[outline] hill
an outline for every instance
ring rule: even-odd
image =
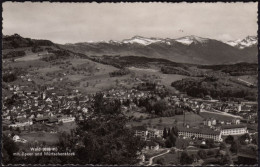
[[[198,79],[189,78],[183,79],[179,81],[172,82],[172,86],[181,91],[185,92],[190,96],[195,97],[199,97],[203,98],[204,96],[209,95],[214,98],[216,99],[220,99],[225,101],[231,98],[233,98],[251,100],[255,101],[257,98],[257,88],[254,88],[248,87],[239,83],[233,82],[231,78],[225,77],[218,78],[214,77],[208,77],[204,78]]]

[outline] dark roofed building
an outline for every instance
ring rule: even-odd
[[[58,122],[58,118],[56,117],[51,117],[48,119],[48,123],[54,123]]]
[[[34,121],[37,122],[44,122],[49,120],[49,117],[41,117],[39,118],[35,118]]]

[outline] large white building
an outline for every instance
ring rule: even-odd
[[[215,131],[211,129],[207,128],[188,128],[181,126],[179,127],[178,128],[178,136],[182,136],[188,138],[190,138],[194,136],[194,137],[198,138],[209,139],[213,139],[215,141],[222,141],[221,134],[221,132],[219,131]]]
[[[221,126],[221,133],[223,136],[232,135],[244,135],[242,134],[248,133],[247,127],[246,125],[238,124],[234,124],[230,125],[225,125]]]

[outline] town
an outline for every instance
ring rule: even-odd
[[[245,155],[243,151],[250,148],[257,140],[257,103],[251,102],[223,102],[212,99],[209,95],[202,98],[193,98],[188,96],[184,93],[172,94],[168,93],[166,88],[158,82],[152,83],[142,81],[139,85],[131,89],[123,89],[121,88],[102,91],[102,95],[105,100],[112,101],[119,100],[122,113],[129,118],[127,127],[135,131],[135,136],[137,136],[147,143],[140,156],[140,164],[166,164],[165,159],[158,157],[151,161],[151,157],[155,157],[158,155],[167,155],[173,152],[185,154],[192,157],[192,161],[186,163],[180,156],[176,157],[174,162],[169,163],[196,164],[215,163],[210,161],[210,157],[220,156],[219,152],[225,144],[225,148],[236,151],[231,151],[230,161],[238,162],[248,158],[251,162],[256,162],[256,156],[252,150],[250,154]],[[3,132],[13,138],[14,142],[26,144],[34,142],[38,140],[43,142],[46,137],[55,141],[55,135],[72,129],[76,127],[76,122],[86,120],[93,112],[93,105],[95,94],[84,95],[79,90],[70,90],[65,93],[61,88],[53,86],[40,86],[8,85],[8,89],[13,93],[10,97],[5,97],[3,103]],[[206,154],[203,158],[199,155],[202,151]],[[242,146],[238,145],[238,141],[243,142]],[[208,149],[214,149],[213,153]]]

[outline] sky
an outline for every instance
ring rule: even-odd
[[[185,36],[192,35],[226,41],[231,40],[242,39],[249,35],[257,35],[257,3],[171,3],[75,3],[57,3],[43,2],[45,3],[31,2],[20,3],[18,2],[5,2],[3,5],[3,35],[10,35],[17,33],[22,36],[37,39],[47,39],[60,44],[81,42],[96,41],[122,40],[131,38],[137,35],[145,37],[170,38],[174,39]]]

